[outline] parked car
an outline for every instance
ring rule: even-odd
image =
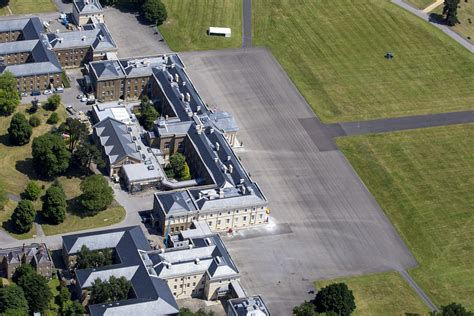
[[[130,127],[129,126],[127,130],[129,131],[127,132],[132,132],[132,128]]]
[[[144,154],[142,154],[142,159],[146,159],[146,155]]]
[[[141,149],[141,146],[137,146],[138,151],[142,150]]]
[[[33,90],[31,93],[31,96],[37,96],[41,95],[41,92],[37,90]]]
[[[88,98],[84,96],[79,100],[82,102],[87,102],[88,100]]]
[[[85,96],[83,94],[79,94],[76,98],[79,99],[81,99]]]
[[[146,168],[149,170],[154,170],[154,166],[152,165],[150,165]]]
[[[50,89],[46,89],[48,90],[44,90],[43,93],[45,95],[49,95],[53,93]]]
[[[64,88],[63,87],[59,87],[55,89],[54,93],[63,93],[64,92]]]
[[[150,153],[152,153],[152,149],[149,147],[148,146],[147,151]]]
[[[94,105],[95,104],[95,100],[88,100],[87,102],[86,100],[86,105]]]
[[[27,97],[28,95],[28,93],[26,92],[21,92],[20,96],[23,97]]]
[[[136,141],[138,139],[134,136],[132,137],[133,141]]]

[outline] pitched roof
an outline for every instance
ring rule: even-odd
[[[100,0],[74,0],[74,5],[79,13],[82,14],[101,13],[103,9],[99,1]]]
[[[129,157],[140,161],[141,159],[140,155],[136,147],[136,145],[132,140],[131,136],[127,131],[127,125],[110,117],[109,117],[94,125],[94,130],[100,141],[100,144],[104,149],[110,164],[114,163],[121,160],[126,157]]]

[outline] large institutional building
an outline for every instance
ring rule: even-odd
[[[151,185],[161,190],[154,195],[153,221],[164,234],[167,230],[174,232],[187,229],[194,220],[205,220],[212,230],[220,231],[267,223],[269,211],[266,198],[258,185],[252,180],[235,154],[232,146],[239,146],[236,136],[238,128],[230,113],[210,110],[199,95],[185,72],[183,64],[177,55],[163,56],[129,60],[98,61],[90,63],[90,71],[96,90],[97,98],[109,99],[132,98],[148,95],[159,109],[161,116],[152,130],[145,133],[143,143],[143,135],[134,134],[136,123],[134,119],[117,120],[113,110],[101,111],[94,109],[94,117],[103,117],[103,113],[110,113],[94,126],[94,138],[104,154],[110,176],[120,175],[129,191],[136,191]],[[176,182],[166,176],[164,169],[170,158],[177,151],[185,156],[191,172],[192,180]]]
[[[216,300],[222,298],[236,298],[245,299],[245,293],[240,284],[240,273],[224,245],[219,235],[212,233],[205,222],[194,222],[192,228],[170,238],[168,248],[156,250],[151,248],[144,234],[139,226],[107,230],[96,232],[64,236],[62,253],[66,266],[70,269],[74,269],[76,264],[77,255],[84,245],[91,251],[98,251],[106,249],[112,249],[114,254],[114,261],[112,265],[105,266],[92,269],[79,269],[75,270],[77,294],[87,303],[92,285],[97,279],[107,282],[112,275],[117,278],[124,277],[132,284],[132,292],[126,300],[102,304],[89,305],[90,315],[127,315],[131,313],[144,316],[159,315],[175,315],[180,311],[175,300],[186,298],[200,298],[208,300]]]
[[[84,25],[78,31],[56,32],[45,32],[43,25],[38,17],[7,20],[0,20],[0,73],[9,71],[16,77],[18,91],[23,92],[56,88],[62,85],[62,69],[79,67],[93,60],[102,60],[107,58],[107,53],[116,53],[117,47],[109,31],[104,23],[97,22]]]

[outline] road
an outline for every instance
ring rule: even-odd
[[[181,54],[188,72],[204,99],[210,106],[232,112],[240,127],[239,138],[245,146],[236,152],[254,179],[260,186],[268,198],[273,222],[266,227],[257,228],[239,233],[236,238],[226,238],[226,244],[242,274],[242,284],[249,294],[262,294],[273,313],[289,315],[292,307],[314,297],[307,292],[313,287],[312,281],[319,279],[386,271],[398,271],[415,266],[417,263],[380,208],[342,153],[335,148],[323,152],[315,144],[299,120],[315,118],[313,112],[268,50],[260,48],[186,53]]]

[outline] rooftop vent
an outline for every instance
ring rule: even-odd
[[[229,169],[229,173],[232,173],[233,171],[233,165],[231,164],[229,164],[228,169]]]
[[[220,147],[220,145],[217,141],[215,145],[216,151],[219,151]]]
[[[180,93],[180,100],[183,101],[184,101],[185,96],[184,95],[183,93]]]
[[[197,266],[200,262],[200,259],[199,258],[195,258],[194,262]]]
[[[177,74],[176,73],[174,78],[176,83],[177,82],[178,84],[179,80],[179,75]]]
[[[221,264],[222,260],[219,256],[216,256],[215,259],[218,264]]]
[[[227,157],[227,161],[230,161],[231,160],[231,156],[229,154]]]
[[[199,104],[197,107],[197,108],[198,113],[201,109],[201,106]]]
[[[211,127],[209,130],[209,133],[212,134],[214,133],[214,128]]]
[[[210,238],[207,237],[204,239],[206,243],[208,246],[211,245],[211,241]]]
[[[189,92],[186,92],[186,101],[189,102],[191,101],[191,97]]]
[[[81,41],[85,41],[86,37],[87,36],[82,36],[81,39]]]
[[[244,179],[242,177],[240,180],[240,184],[243,184],[244,183]]]

